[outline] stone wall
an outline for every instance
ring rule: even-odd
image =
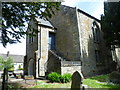
[[[70,73],[71,75],[76,71],[81,72],[81,62],[79,61],[63,61],[63,59],[53,52],[52,54],[50,50],[49,52],[49,57],[47,58],[49,58],[47,62],[46,63],[46,67],[47,65],[46,70],[46,75],[52,72],[56,72],[62,74],[62,75],[66,73]]]
[[[28,64],[31,59],[34,59],[35,60],[34,64],[35,62],[34,69],[35,72],[33,73],[37,75],[34,76],[38,77],[41,76],[45,76],[45,72],[44,68],[45,70],[44,65],[45,63],[48,59],[48,46],[49,32],[51,32],[55,33],[55,29],[48,27],[44,25],[40,25],[35,19],[35,21],[31,21],[29,24],[30,29],[35,29],[39,31],[38,35],[35,37],[34,38],[32,43],[29,43],[29,37],[26,37],[26,51],[27,59],[25,61],[25,73],[28,74],[28,66],[29,68]],[[27,31],[30,32],[30,30]],[[36,23],[38,24],[35,24]]]
[[[42,26],[40,28],[40,34],[41,32],[39,39],[40,37],[39,44],[40,45],[39,48],[40,46],[39,50],[40,48],[39,52],[40,56],[39,65],[39,73],[40,71],[39,76],[45,76],[45,66],[44,65],[45,63],[48,59],[48,42],[49,36],[49,32],[51,32],[55,33],[55,30],[54,29]]]
[[[117,70],[120,71],[120,48],[118,47],[116,47],[114,52],[113,50],[112,53],[113,59],[117,64]]]
[[[55,15],[53,15],[53,16],[50,20],[57,29],[56,36],[57,50],[62,53],[64,57],[67,57],[66,61],[67,60],[72,60],[70,61],[76,60],[75,58],[80,61],[81,60],[82,62],[81,71],[84,75],[85,77],[90,76],[96,75],[98,74],[102,74],[106,72],[107,73],[106,71],[110,71],[110,65],[112,65],[112,59],[111,55],[110,50],[106,47],[105,42],[103,38],[103,34],[101,30],[100,21],[92,16],[78,9],[66,6],[61,6],[59,11],[56,11]],[[94,21],[95,21],[99,28],[100,32],[100,41],[99,43],[95,43],[93,39],[93,36],[92,25]],[[100,52],[99,57],[99,64],[98,61],[96,59],[95,50],[97,50]],[[65,70],[69,69],[70,70],[69,68],[64,67],[61,69]],[[73,54],[73,53],[77,53],[78,54]]]
[[[49,51],[48,61],[46,63],[46,75],[52,72],[56,72],[61,74],[61,60],[59,58]]]
[[[61,73],[62,75],[66,73],[70,73],[71,75],[76,71],[81,72],[81,62],[79,61],[61,61]]]
[[[108,50],[105,44],[105,42],[103,38],[103,32],[102,34],[100,23],[98,19],[97,21],[94,17],[93,19],[92,16],[88,16],[88,15],[81,13],[83,12],[78,11],[78,23],[80,39],[81,55],[82,65],[81,69],[83,70],[81,70],[83,74],[85,77],[88,76],[92,76],[97,74],[101,74],[106,72],[107,74],[107,71],[110,69],[109,62],[113,61],[112,60],[110,50]],[[99,41],[100,39],[99,43],[95,42],[94,40],[92,26],[93,26],[93,22],[97,22],[96,23],[99,27],[100,32],[99,33],[100,36]],[[96,60],[95,50],[98,50],[100,52],[99,55],[99,61]]]
[[[25,74],[27,75],[28,73],[28,66],[30,59],[32,59],[36,60],[35,57],[35,52],[38,48],[38,44],[37,46],[38,40],[38,36],[33,37],[33,42],[30,43],[29,40],[30,37],[26,36],[26,58],[24,62],[25,62],[24,65],[24,70],[25,68],[24,73]],[[38,28],[37,23],[36,25],[37,21],[35,21],[31,20],[28,26],[30,28],[26,31],[30,32],[30,29],[34,29],[37,30]],[[35,62],[36,62],[36,61],[35,60]]]
[[[52,18],[50,18],[50,20],[55,27],[57,28],[56,35],[56,48],[57,52],[58,52],[63,55],[61,56],[64,57],[68,60],[80,60],[80,53],[78,33],[77,20],[76,12],[76,8],[66,7],[62,6],[61,5],[60,10],[56,11],[55,15],[52,16]]]
[[[103,34],[100,27],[101,27],[100,24],[99,20],[98,20],[82,11],[81,11],[78,9],[66,6],[61,6],[59,11],[56,11],[54,15],[49,19],[51,23],[52,21],[53,26],[57,28],[57,30],[56,31],[51,28],[46,27],[42,26],[35,26],[34,23],[31,22],[33,28],[36,27],[40,31],[38,34],[38,39],[36,36],[35,42],[30,44],[27,47],[27,62],[30,58],[34,58],[34,53],[38,48],[38,60],[40,57],[40,60],[36,63],[39,63],[37,68],[39,72],[39,75],[37,76],[44,76],[45,74],[45,67],[46,63],[48,64],[47,68],[48,70],[47,72],[49,73],[54,71],[62,74],[67,73],[72,73],[77,70],[77,71],[82,72],[85,77],[91,76],[99,74],[102,74],[111,69],[112,70],[110,67],[112,66],[112,59],[111,55],[110,50],[106,48],[105,42],[103,38]],[[59,62],[59,59],[53,55],[51,57],[51,54],[48,54],[48,39],[50,30],[52,32],[56,32],[56,54],[60,55],[63,59],[64,57],[66,61],[63,61]],[[96,22],[99,27],[100,31],[100,41],[99,43],[95,43],[93,38],[93,34],[92,27],[94,21]],[[100,52],[99,57],[99,62],[100,60],[99,64],[96,59],[95,50],[99,50]],[[28,42],[28,37],[27,39],[27,44]],[[77,63],[75,62],[78,61]],[[82,66],[81,64],[82,62]]]

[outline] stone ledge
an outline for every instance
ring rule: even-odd
[[[81,61],[61,61],[61,66],[64,67],[77,66],[81,66]]]

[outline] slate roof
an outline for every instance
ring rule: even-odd
[[[16,63],[23,63],[24,61],[24,55],[14,55],[10,54],[9,56],[13,58],[15,64]],[[7,54],[0,54],[0,56],[2,56],[5,61],[7,57]]]
[[[50,23],[51,22],[45,19],[37,18],[36,19],[38,22],[38,24],[46,26],[53,28],[55,27]]]
[[[100,20],[89,14],[82,10],[78,8],[69,6],[63,5],[61,5],[61,7],[65,7],[72,8],[76,8],[78,12],[79,12],[89,17],[94,19],[99,22],[100,22]]]

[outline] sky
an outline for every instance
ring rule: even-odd
[[[93,16],[99,19],[100,19],[100,15],[104,13],[104,9],[103,11],[104,7],[103,4],[103,0],[64,0],[64,2],[62,4],[67,6],[76,7],[80,9]],[[21,55],[25,55],[26,53],[26,40],[25,39],[21,39],[21,42],[23,43],[11,44],[7,44],[6,48],[3,47],[1,43],[0,44],[0,53],[5,54],[6,54],[8,50],[10,53],[11,54]]]

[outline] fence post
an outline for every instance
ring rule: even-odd
[[[6,68],[4,68],[3,77],[2,86],[2,90],[7,90],[8,88],[7,89],[8,79],[8,72]]]

